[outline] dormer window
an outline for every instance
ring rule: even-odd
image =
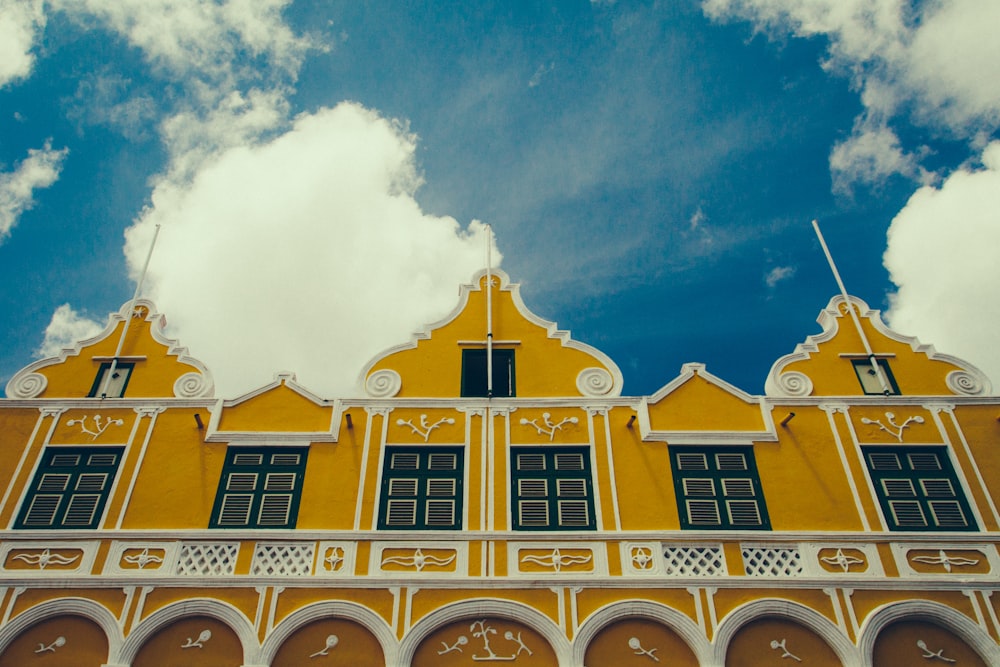
[[[117,362],[112,373],[112,360],[101,364],[88,397],[109,398],[123,397],[134,366],[132,362]]]
[[[852,363],[864,393],[868,395],[882,395],[887,394],[869,358],[852,359]],[[888,388],[888,395],[896,395],[900,393],[887,359],[876,359],[879,368]]]
[[[483,348],[463,349],[461,392],[461,397],[516,397],[515,380],[514,349],[492,349],[492,393],[489,389],[487,362],[487,350]]]

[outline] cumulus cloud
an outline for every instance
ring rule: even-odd
[[[959,169],[938,187],[924,186],[913,195],[891,224],[884,263],[897,290],[892,296],[887,318],[892,328],[917,336],[924,342],[934,344],[938,350],[972,361],[990,376],[996,387],[1000,382],[1000,348],[996,344],[996,332],[1000,326],[1000,265],[997,261],[997,250],[1000,246],[1000,142],[993,142],[983,153],[981,167]]]
[[[46,23],[42,0],[0,0],[0,88],[10,83],[26,77],[30,74],[34,63],[32,51],[35,41]]]
[[[413,197],[422,182],[415,160],[416,137],[404,125],[350,102],[291,118],[289,101],[302,59],[313,43],[289,29],[280,15],[288,0],[244,0],[224,3],[195,0],[52,0],[50,6],[87,26],[96,25],[117,34],[142,53],[155,80],[162,83],[163,96],[136,106],[130,102],[128,81],[109,68],[90,84],[102,91],[101,108],[82,113],[81,118],[126,130],[149,111],[160,114],[155,126],[167,154],[167,164],[156,178],[149,204],[126,232],[125,254],[135,279],[144,261],[156,225],[162,226],[143,290],[168,317],[171,333],[212,369],[220,395],[234,396],[270,382],[276,372],[290,370],[309,388],[329,396],[355,394],[357,374],[370,357],[386,347],[406,341],[415,329],[446,314],[456,303],[457,287],[484,265],[486,227],[475,221],[464,228],[455,219],[424,214]],[[53,328],[73,319],[68,305],[53,317]]]
[[[301,383],[325,395],[354,394],[357,374],[372,355],[389,346],[406,341],[417,326],[445,315],[456,304],[457,286],[484,265],[486,227],[475,222],[463,229],[454,219],[424,214],[412,196],[421,183],[414,159],[416,138],[400,124],[355,104],[346,103],[297,118],[289,131],[267,142],[225,149],[192,176],[189,186],[163,182],[153,193],[152,205],[127,233],[126,253],[133,270],[143,264],[154,224],[162,227],[149,270],[146,291],[170,320],[171,332],[213,371],[221,395],[234,395],[269,382],[276,371],[293,370]]]
[[[59,306],[53,314],[52,318],[44,333],[44,340],[35,353],[37,357],[47,357],[56,356],[62,349],[73,347],[77,342],[91,337],[102,331],[104,327],[99,323],[79,314],[68,303]]]
[[[49,187],[57,180],[68,149],[52,149],[51,144],[47,142],[42,149],[31,149],[27,158],[22,161],[12,172],[0,173],[0,242],[6,239],[23,212],[30,209],[34,204],[34,194],[35,190]]]
[[[904,151],[896,134],[891,128],[859,118],[849,138],[835,145],[829,159],[835,192],[850,194],[855,182],[877,183],[894,174],[900,174],[927,183],[931,177],[919,164],[919,156]]]
[[[1000,25],[1000,3],[975,0],[943,0],[910,4],[893,0],[706,0],[702,7],[709,16],[719,20],[745,19],[766,33],[789,33],[801,37],[825,36],[829,41],[826,69],[849,77],[860,93],[865,110],[851,135],[831,153],[831,166],[840,180],[877,181],[894,172],[920,178],[913,156],[900,148],[888,129],[888,120],[905,115],[908,120],[972,141],[1000,126],[1000,77],[995,77],[995,64],[1000,62],[1000,41],[995,38],[995,26]]]
[[[191,80],[201,95],[210,100],[222,92],[236,88],[240,81],[253,80],[278,73],[294,77],[310,45],[309,40],[294,33],[283,21],[282,11],[292,0],[248,0],[228,2],[205,2],[201,0],[50,0],[54,8],[82,21],[99,23],[124,37],[131,46],[138,48],[161,76],[174,81]]]
[[[790,278],[794,275],[796,271],[795,267],[789,266],[776,266],[769,271],[765,277],[765,282],[769,288],[773,288],[780,282]]]

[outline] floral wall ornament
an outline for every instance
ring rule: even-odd
[[[561,430],[564,425],[569,424],[575,425],[579,421],[577,417],[568,417],[563,419],[557,423],[552,422],[550,413],[544,412],[542,416],[544,426],[540,426],[535,419],[530,419],[523,418],[519,421],[521,425],[531,425],[536,429],[539,435],[548,435],[550,442],[554,439],[555,432]]]
[[[339,642],[339,639],[337,635],[331,633],[326,639],[324,648],[310,655],[310,659],[323,656],[327,656],[330,650],[336,647]]]
[[[639,639],[633,636],[628,641],[629,648],[633,649],[635,655],[644,655],[656,662],[660,662],[659,658],[653,654],[658,650],[656,647],[647,650],[643,648]]]
[[[787,650],[786,645],[786,639],[782,638],[780,641],[771,639],[770,646],[773,650],[782,649],[781,659],[790,658],[800,662],[803,660]]]
[[[66,643],[66,639],[62,636],[58,636],[52,643],[46,646],[45,644],[39,642],[39,648],[33,652],[39,654],[46,652],[55,652],[57,648],[63,647]]]
[[[473,653],[471,658],[477,662],[514,662],[521,653],[534,654],[521,638],[521,633],[514,634],[512,630],[504,631],[503,638],[509,642],[513,642],[516,646],[509,648],[515,652],[508,655],[501,655],[495,652],[490,642],[490,636],[497,634],[497,629],[484,619],[473,622],[469,627],[469,632],[477,639],[481,639],[483,643],[482,650],[485,654]],[[441,641],[442,650],[438,651],[438,655],[444,655],[453,651],[464,653],[462,647],[469,643],[469,638],[460,634],[450,646],[447,642]]]
[[[560,572],[563,567],[588,563],[592,560],[592,555],[573,555],[561,553],[560,548],[555,548],[547,555],[533,555],[529,554],[521,557],[521,563],[530,562],[543,566],[553,568],[556,572]]]
[[[948,658],[943,655],[943,648],[933,653],[928,647],[926,643],[921,639],[916,642],[917,647],[922,650],[924,659],[933,660],[939,660],[950,663],[956,663],[955,659]]]
[[[210,630],[206,629],[201,632],[196,640],[192,641],[191,637],[187,639],[186,643],[181,646],[182,649],[193,648],[203,648],[204,643],[211,639],[212,635]]]
[[[419,420],[420,424],[419,428],[410,421],[411,420],[399,418],[396,423],[399,426],[409,426],[413,433],[419,435],[427,442],[432,431],[438,428],[443,424],[447,424],[451,425],[455,424],[455,419],[451,418],[442,418],[433,424],[429,423],[428,415],[422,413]]]
[[[120,426],[124,425],[124,420],[120,419],[113,419],[109,416],[102,425],[101,420],[101,415],[95,414],[93,418],[95,425],[96,431],[92,431],[86,427],[86,421],[89,417],[85,415],[80,419],[72,419],[67,422],[67,426],[80,425],[82,433],[90,435],[92,441],[97,439],[105,430],[112,425]]]
[[[912,561],[933,565],[942,565],[947,572],[951,572],[953,566],[970,566],[978,564],[980,560],[968,558],[948,556],[944,550],[939,550],[938,556],[915,556],[911,557]]]
[[[868,425],[877,425],[879,429],[893,436],[899,442],[903,442],[903,431],[908,427],[910,423],[923,424],[925,420],[921,415],[909,417],[901,424],[895,423],[895,414],[888,411],[884,413],[888,422],[889,426],[884,425],[880,420],[874,420],[864,417],[860,418],[862,423]]]
[[[11,560],[21,560],[29,565],[33,565],[43,570],[50,565],[68,565],[80,558],[80,554],[69,557],[51,553],[51,549],[47,548],[39,553],[23,553],[13,556]]]

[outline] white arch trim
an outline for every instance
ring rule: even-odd
[[[0,630],[0,653],[6,650],[11,642],[32,626],[41,621],[50,619],[55,616],[68,615],[80,616],[97,624],[104,632],[108,640],[109,658],[117,653],[123,643],[123,635],[116,618],[107,608],[91,600],[80,598],[60,598],[60,599],[43,602],[32,607],[19,614]]]
[[[749,622],[766,617],[786,619],[799,624],[811,630],[829,645],[844,666],[860,664],[858,650],[845,634],[830,620],[818,612],[797,602],[783,599],[768,598],[750,602],[738,607],[728,614],[719,625],[713,640],[714,652],[712,665],[724,665],[729,646],[738,631]]]
[[[455,621],[491,617],[499,617],[526,625],[536,631],[549,643],[556,655],[560,665],[568,665],[571,657],[570,645],[564,633],[551,619],[535,609],[519,602],[493,599],[478,599],[452,603],[432,612],[413,625],[404,637],[400,645],[397,665],[410,665],[417,648],[425,638],[438,629]]]
[[[654,602],[643,600],[625,600],[609,604],[597,610],[586,619],[574,636],[573,647],[573,665],[583,665],[587,648],[600,631],[612,623],[630,618],[638,618],[656,621],[678,634],[693,652],[701,665],[709,664],[712,658],[711,647],[703,632],[688,616],[677,610]]]
[[[282,645],[296,631],[314,621],[329,618],[343,619],[358,623],[373,634],[381,645],[387,666],[397,664],[398,641],[390,628],[383,618],[365,606],[356,603],[344,601],[319,601],[297,610],[281,621],[266,638],[260,650],[257,664],[270,665]]]
[[[109,656],[109,662],[128,665],[132,663],[142,646],[156,633],[174,621],[191,616],[207,616],[223,622],[235,632],[239,639],[243,648],[243,662],[251,665],[251,658],[259,652],[259,643],[252,624],[246,616],[232,605],[218,600],[204,599],[190,599],[172,603],[150,615],[134,628],[124,643],[118,656]]]
[[[982,627],[960,612],[943,604],[926,600],[908,600],[886,604],[876,609],[866,620],[862,626],[859,637],[859,648],[865,665],[872,665],[875,641],[883,629],[895,621],[904,620],[918,620],[931,623],[953,632],[977,652],[987,665],[1000,665],[1000,647]]]

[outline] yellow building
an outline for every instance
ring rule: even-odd
[[[528,311],[507,275],[497,270],[464,287],[453,315],[367,363],[356,397],[320,398],[287,374],[244,396],[214,399],[210,371],[162,334],[162,318],[148,300],[125,305],[102,334],[16,373],[0,403],[0,523],[0,666],[456,666],[495,662],[530,666],[998,665],[1000,541],[1000,402],[979,370],[889,330],[862,300],[834,298],[819,316],[822,329],[772,366],[764,396],[749,395],[692,362],[652,396],[621,396],[622,373],[610,358]]]

